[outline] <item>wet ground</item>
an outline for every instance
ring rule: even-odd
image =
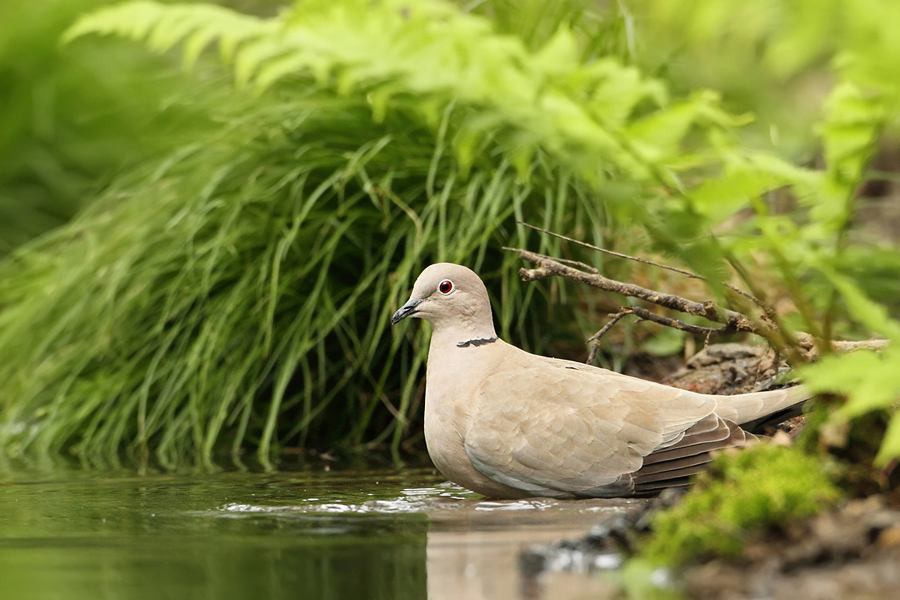
[[[610,584],[599,577],[568,572],[546,573],[534,578],[519,568],[519,552],[525,546],[579,536],[605,518],[635,507],[639,500],[558,501],[543,499],[490,502],[446,482],[431,469],[399,471],[355,472],[231,473],[195,475],[147,475],[67,471],[47,475],[21,474],[0,476],[0,579],[3,599],[79,600],[281,598],[326,599],[444,599],[597,598],[609,591]]]

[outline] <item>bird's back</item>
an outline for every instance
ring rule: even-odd
[[[578,363],[538,356],[507,345],[501,351],[507,354],[481,382],[472,404],[472,416],[464,441],[468,457],[479,472],[502,484],[538,495],[565,496],[618,496],[657,491],[661,488],[686,484],[689,476],[699,472],[710,459],[710,450],[742,445],[754,437],[741,430],[738,420],[755,419],[803,400],[803,393],[780,391],[727,397],[699,394]]]

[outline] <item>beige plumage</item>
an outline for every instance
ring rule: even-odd
[[[425,407],[425,436],[429,453],[437,468],[452,482],[490,497],[513,498],[532,496],[567,497],[606,497],[650,493],[666,487],[686,485],[689,477],[705,468],[710,450],[740,445],[753,436],[739,426],[796,406],[809,396],[802,387],[733,396],[704,395],[634,378],[585,364],[533,355],[496,338],[488,295],[480,278],[466,267],[442,262],[425,269],[416,281],[411,298],[391,319],[394,324],[407,317],[423,318],[434,326],[428,356]]]

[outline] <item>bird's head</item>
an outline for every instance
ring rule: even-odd
[[[391,323],[395,324],[407,317],[422,318],[432,324],[436,331],[455,328],[461,329],[461,333],[470,337],[464,339],[495,337],[490,303],[486,288],[480,278],[472,270],[460,265],[449,263],[436,263],[424,269],[415,282],[410,299],[392,316]]]

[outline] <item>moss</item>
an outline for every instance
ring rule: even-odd
[[[819,458],[795,448],[762,444],[753,448],[719,457],[708,472],[699,477],[696,487],[686,495],[682,503],[655,516],[651,536],[641,548],[642,557],[653,563],[679,566],[700,558],[715,556],[733,557],[739,555],[746,540],[755,533],[814,515],[837,501],[841,495],[829,476],[826,466]]]

